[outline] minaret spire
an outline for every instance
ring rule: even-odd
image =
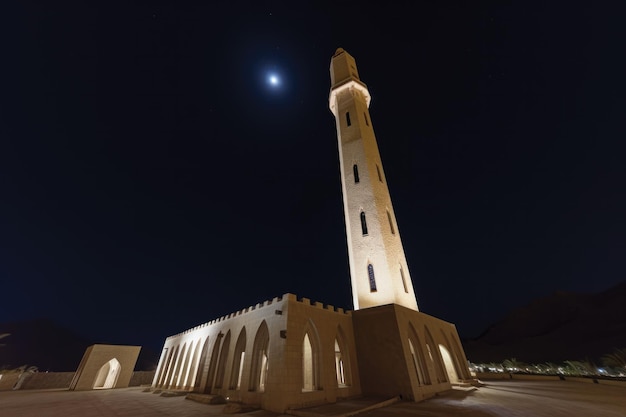
[[[367,86],[360,79],[354,58],[342,48],[338,48],[332,58],[330,66],[331,88],[329,98],[329,106],[336,119],[344,208],[354,309],[364,308],[394,303],[413,309],[419,310],[403,248],[374,132],[368,110],[371,99]]]

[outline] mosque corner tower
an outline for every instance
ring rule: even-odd
[[[370,115],[368,110],[371,99],[367,86],[361,81],[354,58],[340,47],[332,57],[330,67],[331,87],[329,97],[329,107],[335,117],[338,143],[346,230],[354,310],[389,304],[396,304],[418,311],[417,302],[400,235]]]

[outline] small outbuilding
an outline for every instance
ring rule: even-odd
[[[88,347],[85,352],[77,370],[70,384],[70,390],[85,390],[100,389],[123,388],[128,387],[137,361],[141,346],[95,344]]]

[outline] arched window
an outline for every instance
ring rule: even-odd
[[[182,366],[187,348],[187,344],[185,342],[178,356],[172,377],[169,383],[168,387],[174,387],[178,386],[178,382],[180,378],[180,374],[182,373]]]
[[[388,210],[386,211],[390,228],[392,234],[395,234],[395,228],[394,228],[391,216]]]
[[[171,362],[172,355],[173,351],[169,348],[164,348],[164,359],[162,363],[161,362],[161,367],[159,371],[159,376],[156,383],[155,387],[161,387],[165,378],[166,374],[169,369]]]
[[[214,388],[222,388],[224,382],[226,363],[229,350],[230,338],[231,334],[229,329],[221,345],[220,354],[219,360],[217,368],[217,373],[215,381]]]
[[[456,369],[456,366],[452,357],[447,347],[442,344],[439,344],[439,349],[444,365],[445,370],[449,381],[452,382],[458,381],[460,379]]]
[[[314,390],[315,385],[314,372],[313,349],[308,333],[306,333],[304,337],[303,346],[303,390]]]
[[[166,375],[162,385],[163,387],[168,388],[171,380],[174,369],[176,365],[179,352],[179,347],[178,345],[174,347],[173,354],[171,355]]]
[[[267,377],[268,365],[268,357],[269,335],[267,324],[266,325],[265,319],[260,325],[254,340],[251,363],[251,367],[249,389],[251,391],[258,391],[263,392],[265,389],[265,385]]]
[[[370,291],[373,292],[377,292],[376,282],[375,279],[373,266],[372,264],[368,264],[368,274],[370,287]]]
[[[408,338],[410,351],[412,356],[412,359],[417,377],[420,385],[424,384],[429,386],[431,382],[421,343],[419,338],[412,324],[409,324]]]
[[[405,293],[407,293],[409,292],[408,289],[404,273],[404,272],[401,264],[400,266],[400,274],[401,278]]]
[[[347,126],[351,126],[351,121],[349,112],[346,112],[346,118]]]
[[[235,347],[232,366],[232,370],[230,378],[230,389],[240,389],[241,385],[241,379],[244,367],[243,365],[245,358],[246,334],[245,327],[243,327],[237,340]]]
[[[380,182],[383,182],[381,171],[379,166],[377,164],[376,166],[378,178]]]
[[[346,387],[351,385],[351,370],[349,358],[349,349],[342,328],[338,325],[335,341],[335,368],[338,387]]]
[[[368,233],[366,218],[366,216],[364,212],[361,212],[360,214],[360,218],[362,230],[362,234],[365,235],[369,234]]]
[[[224,335],[220,332],[217,336],[211,355],[205,387],[203,392],[206,394],[210,394],[212,389],[216,383],[215,381],[215,377],[218,366],[218,361],[220,349],[220,344]],[[228,333],[228,337],[230,337],[230,333]]]
[[[319,355],[319,340],[312,321],[309,321],[305,327],[305,332],[303,340],[302,349],[303,354],[302,359],[303,378],[302,383],[302,391],[311,391],[321,389],[320,384],[321,379],[320,376],[319,364],[320,360]]]
[[[182,387],[186,387],[188,382],[187,381],[191,369],[190,369],[192,358],[193,353],[194,354],[195,350],[194,350],[194,345],[193,341],[191,341],[188,349],[186,355],[185,359],[183,363],[183,367],[181,369],[179,380],[176,386]],[[197,345],[196,343],[195,348],[197,350]]]
[[[344,364],[342,353],[337,340],[335,340],[335,364],[336,374],[338,386],[345,386],[346,384]]]
[[[355,163],[353,166],[354,181],[355,183],[359,183],[360,180],[359,179],[358,167]]]
[[[206,373],[208,366],[209,344],[209,337],[207,337],[203,343],[203,347],[200,354],[200,361],[198,366],[194,384],[194,387],[200,387],[202,382],[202,378]]]
[[[461,354],[462,350],[459,347],[458,342],[456,337],[451,333],[450,336],[452,350],[453,350],[459,364],[459,370],[464,379],[470,379],[469,371],[467,367],[462,365],[463,363],[463,355]]]
[[[369,126],[368,117],[367,119],[367,115],[365,112],[363,113],[366,125]]]
[[[442,362],[441,356],[432,336],[428,328],[426,326],[425,328],[426,346],[429,357],[434,367],[438,383],[447,382],[447,380],[444,371],[444,366]]]

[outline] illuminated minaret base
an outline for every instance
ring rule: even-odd
[[[354,58],[340,47],[332,58],[330,67],[331,83],[329,106],[335,116],[340,160],[340,167],[354,309],[364,308],[388,304],[397,304],[418,311],[417,302],[404,251],[371,119],[368,110],[371,98],[367,87],[360,79]]]

